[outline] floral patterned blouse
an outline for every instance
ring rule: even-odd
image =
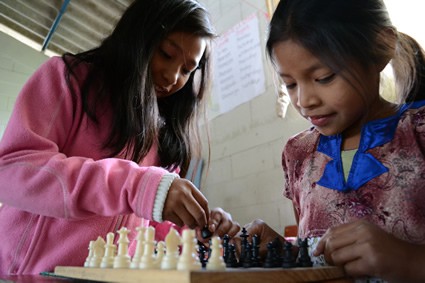
[[[282,160],[286,183],[284,195],[292,200],[299,219],[299,238],[320,238],[328,228],[362,218],[375,224],[399,238],[412,243],[425,244],[425,100],[402,106],[394,116],[369,122],[363,127],[359,148],[354,156],[347,180],[344,179],[341,157],[341,135],[323,136],[313,128],[300,133],[290,139],[284,148]]]

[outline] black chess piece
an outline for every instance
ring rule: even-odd
[[[252,246],[249,242],[245,245],[245,249],[244,258],[241,258],[240,261],[240,265],[245,268],[249,268],[252,267],[252,259],[251,261],[252,253]]]
[[[248,244],[248,240],[247,239],[249,236],[245,227],[243,227],[241,232],[240,237],[242,238],[241,243],[241,248],[239,260],[240,265],[243,266],[243,264],[247,257],[249,257],[249,254],[247,248]]]
[[[208,261],[208,257],[206,256],[207,248],[204,244],[198,241],[198,254],[202,268],[206,268],[206,265]]]
[[[296,259],[293,253],[293,246],[291,242],[287,241],[285,241],[283,245],[283,249],[282,264],[281,266],[284,268],[292,268],[297,266],[296,261]]]
[[[251,262],[251,266],[254,267],[260,267],[261,265],[261,259],[259,253],[259,246],[260,240],[258,235],[256,234],[252,236],[252,245]]]
[[[310,257],[308,253],[308,246],[307,239],[299,239],[298,242],[299,249],[298,264],[299,267],[312,267],[313,264]]]
[[[226,267],[230,267],[234,268],[239,267],[239,264],[237,260],[236,253],[235,245],[234,244],[230,244],[229,247],[229,254],[228,258],[226,262]]]
[[[212,236],[212,232],[208,229],[208,226],[205,226],[201,231],[201,235],[203,239],[206,239],[211,237]]]
[[[267,253],[263,266],[265,268],[272,268],[276,267],[276,256],[275,247],[274,247],[272,242],[269,242],[267,245]]]
[[[223,237],[222,245],[223,249],[223,258],[224,262],[227,262],[229,255],[229,242],[230,238],[228,234],[225,234]]]
[[[249,236],[247,233],[247,231],[245,227],[243,227],[241,232],[240,237],[242,238],[241,243],[241,248],[242,248],[247,245],[248,241],[247,239]]]

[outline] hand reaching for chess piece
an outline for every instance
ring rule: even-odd
[[[209,239],[213,236],[219,236],[221,239],[226,233],[229,237],[233,237],[239,232],[240,228],[239,223],[233,220],[230,214],[225,211],[221,208],[218,207],[211,210],[209,216],[208,224],[201,230],[197,230],[197,236],[198,240],[204,243],[207,243]]]
[[[267,253],[267,244],[274,241],[278,238],[282,243],[285,241],[283,236],[274,230],[269,226],[261,219],[257,219],[245,225],[244,227],[248,236],[247,241],[251,241],[252,236],[256,235],[260,238],[259,249],[259,254],[260,258],[264,259]],[[241,251],[241,244],[242,240],[239,234],[230,241],[235,244],[238,255]]]

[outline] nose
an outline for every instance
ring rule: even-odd
[[[319,102],[318,96],[316,95],[313,87],[309,85],[300,85],[297,90],[297,106],[301,108],[310,108],[318,104]]]
[[[171,67],[167,69],[166,69],[164,73],[163,72],[163,77],[168,87],[169,86],[173,86],[177,84],[179,76],[179,74],[178,70],[172,69]]]

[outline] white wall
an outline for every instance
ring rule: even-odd
[[[1,48],[0,57],[0,137],[1,139],[14,105],[17,96],[23,85],[32,73],[44,62],[49,58],[42,53],[35,50],[9,36],[2,32],[0,32],[0,44]]]
[[[236,24],[254,13],[258,16],[266,81],[266,92],[247,103],[241,105],[232,111],[216,117],[210,122],[211,138],[211,161],[208,173],[201,187],[202,192],[207,196],[211,207],[219,206],[230,212],[235,220],[243,225],[257,218],[261,218],[278,231],[283,231],[284,226],[294,224],[295,222],[291,203],[282,196],[283,184],[283,173],[281,165],[281,153],[284,143],[289,137],[307,127],[307,123],[300,118],[290,106],[286,119],[278,118],[275,111],[276,96],[275,85],[272,78],[273,70],[266,59],[264,50],[268,20],[265,1],[215,0],[202,0],[211,13],[218,34],[225,32]]]

